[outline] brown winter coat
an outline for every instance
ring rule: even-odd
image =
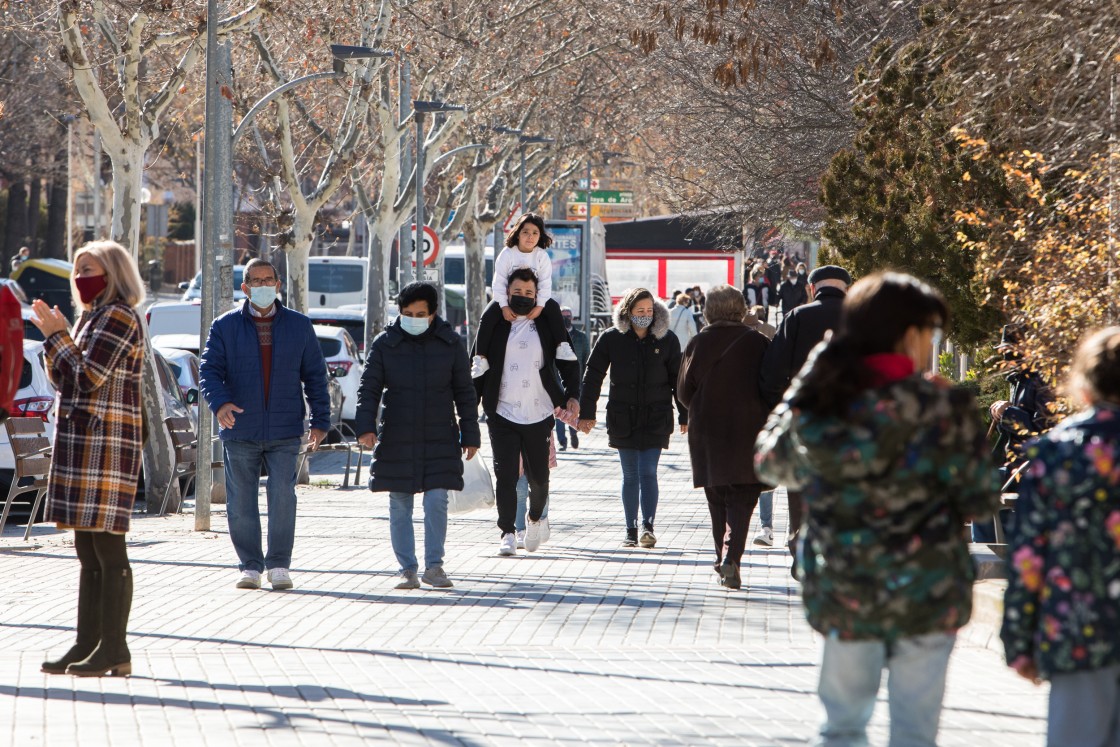
[[[688,408],[688,432],[694,487],[711,487],[760,483],[753,466],[754,442],[765,423],[769,411],[762,402],[758,386],[762,361],[769,342],[763,334],[740,323],[716,322],[704,327],[690,342],[684,353],[677,384],[677,396]]]
[[[142,454],[141,409],[141,368],[144,350],[143,332],[136,312],[122,302],[112,302],[81,315],[73,338],[66,332],[53,333],[45,342],[47,369],[60,394],[59,409],[46,503],[46,520],[57,522],[59,528],[104,531],[118,534],[127,532],[136,494]]]

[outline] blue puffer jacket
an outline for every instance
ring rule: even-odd
[[[278,301],[273,328],[272,365],[267,409],[265,403],[262,366],[257,331],[246,299],[241,309],[235,309],[217,318],[212,324],[202,356],[200,371],[200,387],[211,410],[215,413],[224,405],[231,402],[245,411],[237,415],[233,429],[220,428],[219,435],[222,440],[277,440],[302,436],[306,429],[304,394],[311,409],[311,427],[325,431],[330,429],[330,407],[325,360],[309,318],[286,308]]]

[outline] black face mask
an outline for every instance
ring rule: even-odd
[[[526,316],[536,305],[535,299],[522,296],[511,296],[509,299],[509,308],[518,316]]]
[[[564,318],[563,320],[563,324],[565,329],[570,330],[572,326],[572,320],[569,318]]]

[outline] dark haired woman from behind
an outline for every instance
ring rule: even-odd
[[[1025,455],[1031,462],[1018,487],[1018,501],[1008,540],[1008,586],[1005,594],[1002,636],[1008,664],[1027,680],[1050,680],[1048,744],[1075,747],[1120,744],[1120,502],[1118,456],[1120,452],[1120,326],[1100,330],[1085,340],[1075,354],[1069,395],[1085,409],[1026,446]]]
[[[840,325],[833,337],[819,346],[770,418],[756,445],[755,463],[762,480],[803,490],[807,506],[799,557],[806,615],[812,627],[825,636],[818,692],[826,713],[819,744],[864,744],[883,669],[888,669],[891,744],[935,745],[949,657],[957,630],[970,620],[973,574],[963,521],[990,516],[998,504],[999,476],[990,459],[985,431],[971,393],[922,376],[931,359],[933,338],[948,322],[948,309],[940,293],[907,274],[887,273],[869,276],[854,285],[845,300]]]

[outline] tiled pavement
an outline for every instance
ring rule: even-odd
[[[686,444],[678,435],[662,460],[657,549],[622,549],[617,458],[598,429],[575,451],[562,452],[552,480],[552,541],[536,553],[506,559],[496,554],[498,534],[489,511],[451,518],[446,566],[457,587],[449,591],[392,591],[394,561],[388,539],[386,495],[338,488],[341,467],[337,455],[315,456],[311,487],[301,488],[292,592],[235,590],[235,561],[221,512],[214,515],[213,532],[194,533],[192,516],[138,519],[129,540],[137,587],[129,634],[135,674],[130,678],[80,679],[39,673],[44,653],[64,651],[73,635],[77,564],[67,536],[38,526],[39,550],[0,553],[0,745],[357,745],[387,743],[468,745],[567,744],[802,745],[813,733],[821,715],[815,694],[819,642],[802,619],[797,585],[789,576],[785,551],[752,549],[744,560],[744,591],[730,593],[715,584],[706,507],[700,491],[692,489]],[[1046,692],[1014,677],[996,653],[961,641],[953,654],[940,742],[945,745],[1042,745]],[[873,721],[873,744],[885,744],[886,703],[880,703]],[[780,536],[786,527],[782,494],[775,504]],[[14,527],[0,542],[15,542]]]

